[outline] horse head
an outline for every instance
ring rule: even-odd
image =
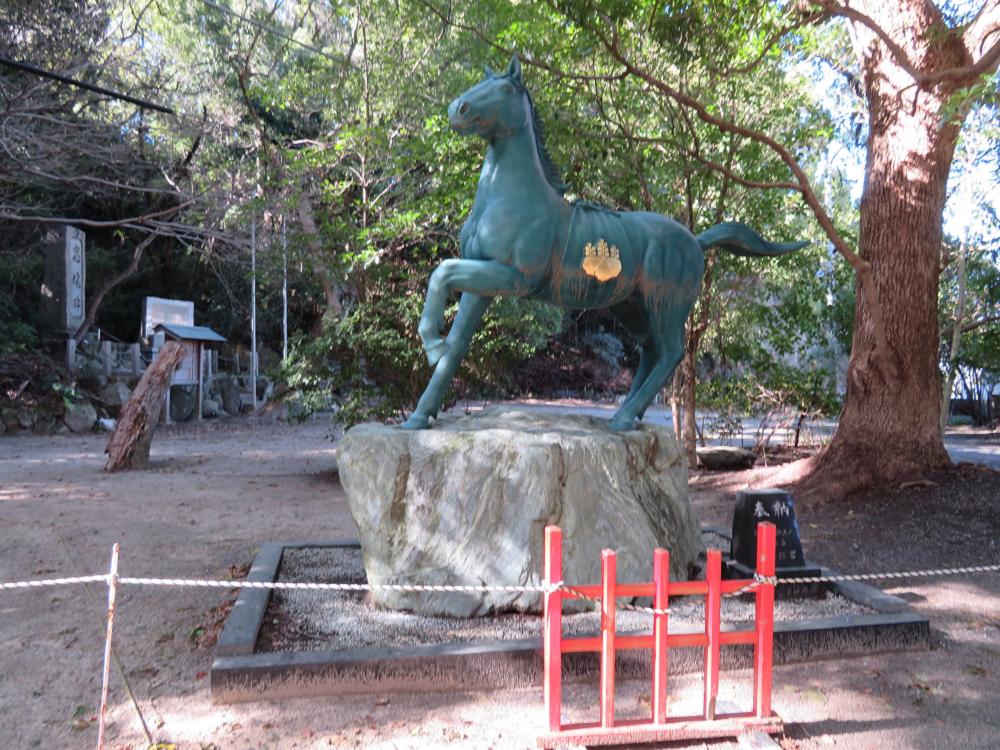
[[[479,135],[490,140],[511,135],[527,127],[531,118],[531,109],[522,80],[522,72],[520,63],[515,55],[511,61],[506,73],[499,76],[487,67],[484,80],[467,90],[453,101],[448,109],[450,127],[461,135]]]

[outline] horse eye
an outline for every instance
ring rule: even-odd
[[[508,84],[505,84],[502,89],[504,94],[509,95],[513,93],[513,87]]]

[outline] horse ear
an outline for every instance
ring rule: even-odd
[[[492,68],[488,65],[484,65],[484,75],[488,78],[492,78],[496,77],[496,75]]]
[[[513,54],[507,72],[507,76],[518,83],[522,83],[522,70],[520,62],[517,56]]]

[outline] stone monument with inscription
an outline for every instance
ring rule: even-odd
[[[752,578],[756,565],[757,524],[766,521],[776,525],[776,574],[777,578],[798,577],[812,577],[821,575],[820,567],[807,563],[803,555],[799,527],[791,494],[783,490],[773,488],[742,491],[737,494],[733,519],[730,558],[726,562],[726,577],[741,579]],[[794,590],[787,586],[777,587],[778,594],[817,594],[823,589],[819,584],[797,584]]]
[[[85,315],[85,296],[86,278],[85,249],[86,236],[83,230],[67,225],[51,228],[46,233],[44,241],[45,271],[41,289],[43,322],[47,331],[57,337],[72,336],[83,322]]]

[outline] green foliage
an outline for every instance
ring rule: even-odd
[[[414,252],[407,255],[404,262],[384,260],[370,265],[366,272],[364,292],[344,316],[318,336],[300,337],[277,376],[289,387],[285,400],[297,405],[296,411],[301,417],[313,411],[336,409],[340,421],[348,426],[361,421],[402,417],[415,403],[431,375],[416,330],[423,303],[423,281],[433,268],[434,254]],[[452,399],[505,395],[513,385],[512,370],[517,364],[531,356],[562,323],[562,312],[554,307],[528,301],[501,298],[488,311],[453,386]],[[453,315],[458,305],[453,305],[448,316]]]
[[[786,408],[806,413],[835,415],[842,406],[835,387],[835,378],[830,371],[818,367],[796,368],[758,360],[749,366],[723,376],[703,379],[698,384],[698,401],[701,408],[741,414],[759,414],[777,408]]]
[[[341,2],[225,3],[234,13],[283,32],[278,36],[196,0],[96,2],[80,23],[63,23],[77,6],[45,0],[28,14],[25,58],[58,70],[100,58],[115,86],[176,107],[179,117],[137,112],[129,105],[58,91],[61,118],[115,143],[115,173],[76,155],[70,181],[29,179],[4,193],[37,208],[102,220],[137,215],[151,208],[167,174],[198,206],[172,219],[214,232],[211,239],[165,238],[151,247],[139,273],[106,298],[97,325],[128,341],[134,339],[141,297],[147,294],[195,300],[198,319],[238,342],[249,341],[249,223],[257,224],[257,328],[264,347],[280,348],[282,276],[288,268],[291,331],[298,336],[279,376],[307,409],[340,408],[346,420],[396,416],[412,406],[430,375],[415,331],[427,278],[437,260],[455,255],[457,235],[472,202],[484,144],[450,133],[444,113],[449,99],[479,79],[483,64],[505,68],[510,48],[524,54],[527,82],[547,128],[547,144],[571,187],[569,197],[595,200],[616,208],[652,210],[675,218],[697,232],[725,219],[745,220],[771,239],[810,238],[813,246],[788,258],[768,262],[719,256],[713,286],[694,314],[710,322],[700,344],[701,395],[711,407],[759,408],[763,392],[783,394],[798,408],[834,411],[832,362],[851,347],[855,280],[797,195],[785,189],[756,190],[723,173],[759,182],[788,181],[788,169],[769,148],[703,123],[612,60],[600,38],[610,18],[620,29],[621,49],[655,76],[727,119],[762,131],[787,147],[804,167],[840,233],[856,247],[858,210],[837,160],[838,149],[856,149],[865,129],[865,109],[849,85],[816,94],[816,61],[857,76],[844,24],[809,24],[783,36],[775,33],[798,19],[798,5],[756,0],[723,3],[715,0],[556,0],[546,3]],[[490,310],[454,386],[455,397],[509,393],[515,368],[561,326],[562,313],[554,308],[500,299]],[[38,347],[37,307],[41,265],[37,235],[7,224],[0,254],[0,353]],[[88,231],[88,295],[125,265],[139,234]],[[995,326],[984,326],[966,335],[960,356],[963,367],[999,369]],[[970,284],[986,315],[999,283],[994,258],[970,269]],[[945,116],[976,103],[996,107],[995,74],[956,94]],[[139,190],[90,194],[94,177],[128,181]],[[954,305],[954,281],[945,272],[941,309],[945,328]],[[26,80],[0,72],[12,93],[27,88]],[[823,360],[812,370],[788,365],[807,357]],[[343,306],[343,316],[330,314],[330,288]],[[115,44],[115,26],[137,32]],[[303,214],[315,220],[317,236],[304,231]],[[287,225],[287,252],[281,240],[281,223]]]
[[[38,339],[34,326],[20,320],[12,319],[0,320],[0,355],[16,352],[30,351],[38,345]]]
[[[51,389],[56,396],[61,400],[64,406],[68,408],[78,401],[82,399],[80,393],[73,387],[57,381],[51,383]]]

